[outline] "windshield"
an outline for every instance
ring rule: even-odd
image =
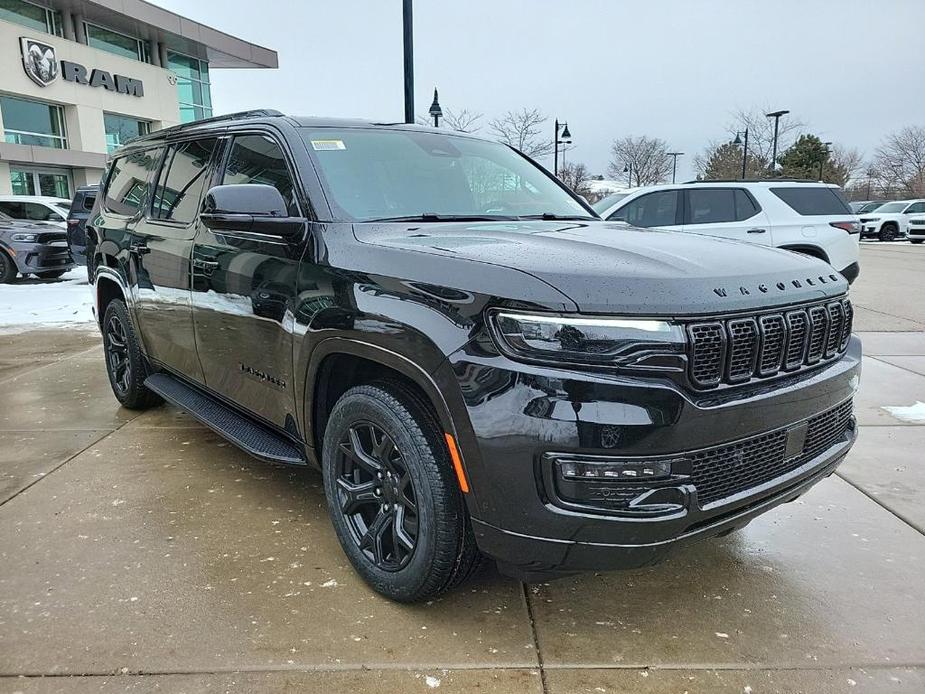
[[[318,166],[332,207],[353,221],[371,221],[422,217],[421,221],[437,221],[441,218],[512,219],[541,216],[595,219],[585,208],[562,189],[543,170],[502,144],[434,132],[358,128],[306,130],[303,137]]]
[[[593,209],[599,214],[603,214],[605,212],[612,206],[629,195],[629,193],[614,193],[603,198],[592,205]]]
[[[896,213],[901,212],[904,210],[908,203],[904,202],[891,202],[893,203],[888,203],[876,208],[875,212],[888,213]]]

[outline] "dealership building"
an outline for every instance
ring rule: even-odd
[[[52,195],[70,198],[77,186],[99,182],[108,153],[128,139],[147,132],[213,115],[209,78],[213,70],[227,68],[277,68],[277,53],[140,0],[0,0],[0,194]]]

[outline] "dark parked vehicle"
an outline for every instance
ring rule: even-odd
[[[73,260],[79,265],[86,265],[86,231],[85,226],[95,203],[98,194],[99,186],[93,185],[78,188],[74,196],[67,219],[67,241]]]
[[[30,274],[42,279],[53,279],[61,276],[74,266],[67,248],[66,233],[54,224],[28,222],[14,219],[0,212],[0,284],[12,282],[20,274],[24,276]]]
[[[410,125],[296,118],[262,110],[191,123],[135,139],[115,154],[88,229],[88,251],[109,376],[117,400],[134,409],[172,401],[260,459],[320,467],[335,533],[354,567],[378,592],[400,601],[421,600],[457,585],[490,556],[507,574],[531,581],[583,570],[637,567],[655,562],[674,547],[733,531],[774,506],[796,498],[835,469],[856,438],[852,402],[860,372],[861,344],[852,334],[847,281],[821,260],[751,244],[605,223],[549,173],[509,147],[467,135]]]

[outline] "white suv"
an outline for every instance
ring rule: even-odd
[[[861,216],[860,220],[862,228],[861,233],[862,238],[869,237],[877,237],[881,241],[889,241],[906,236],[909,230],[909,223],[911,219],[925,217],[925,200],[919,199],[892,202],[888,202]]]
[[[838,186],[821,183],[775,179],[764,181],[701,181],[641,188],[599,213],[606,220],[624,222],[632,226],[665,229],[722,237],[797,251],[826,261],[852,283],[859,273],[859,221],[842,197]]]
[[[72,202],[67,199],[48,196],[14,195],[0,195],[0,212],[4,213],[14,219],[35,222],[47,222],[66,229],[66,222]]]

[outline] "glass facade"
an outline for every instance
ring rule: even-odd
[[[110,153],[130,139],[138,136],[147,134],[149,131],[149,122],[111,113],[104,113],[104,124],[107,146],[107,152]]]
[[[24,169],[18,169],[11,167],[10,173],[11,177],[12,191],[14,195],[40,195],[71,199],[69,175],[63,172],[45,171],[36,171]]]
[[[213,116],[211,97],[208,62],[183,54],[168,52],[168,68],[177,75],[177,85],[181,122],[188,122]]]
[[[0,0],[0,19],[26,27],[30,29],[62,37],[62,27],[61,14],[54,10],[21,0]]]
[[[89,23],[84,23],[88,45],[124,57],[145,62],[150,62],[150,52],[148,42],[140,39]]]
[[[5,96],[0,96],[0,116],[2,116],[5,141],[10,143],[50,147],[60,149],[67,148],[63,108],[55,105],[29,100]]]

